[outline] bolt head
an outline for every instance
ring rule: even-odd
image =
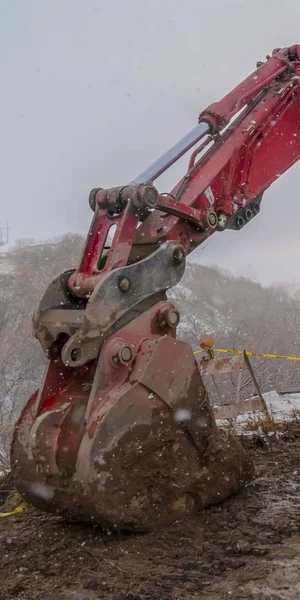
[[[156,203],[158,198],[158,194],[157,190],[153,187],[148,187],[145,192],[145,196],[146,202],[149,207],[154,206],[155,206]]]
[[[215,227],[217,223],[217,216],[215,212],[210,212],[209,214],[208,212],[207,219],[208,225],[211,227]]]
[[[125,277],[121,279],[119,283],[119,287],[121,291],[126,292],[129,290],[130,286],[130,282],[128,278],[126,277]]]
[[[173,252],[173,259],[175,264],[180,264],[183,262],[185,258],[185,254],[182,248],[180,247],[176,247]]]
[[[132,352],[129,346],[124,346],[124,347],[120,349],[118,354],[120,362],[125,363],[127,363],[131,361],[132,357]]]
[[[167,312],[166,319],[167,323],[170,327],[174,328],[179,324],[180,318],[178,311],[174,310],[170,310]]]

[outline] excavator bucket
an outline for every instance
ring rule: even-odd
[[[176,339],[174,325],[176,312],[170,302],[159,302],[116,333],[103,345],[99,358],[75,370],[64,366],[60,358],[49,361],[42,390],[32,396],[22,413],[15,430],[11,455],[12,469],[17,488],[24,498],[38,508],[71,518],[97,523],[104,527],[140,531],[154,530],[212,503],[218,503],[241,487],[254,476],[254,466],[241,445],[233,435],[217,428],[209,401],[196,360],[189,345]],[[168,322],[162,330],[158,325],[163,314]]]

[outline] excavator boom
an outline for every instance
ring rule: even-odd
[[[180,281],[184,273],[186,256],[216,231],[240,230],[259,213],[263,192],[300,158],[300,93],[300,45],[275,51],[246,79],[219,102],[213,104],[200,114],[198,125],[174,147],[128,185],[110,189],[93,188],[89,200],[94,215],[78,269],[61,274],[51,283],[41,299],[33,318],[34,332],[47,357],[47,367],[41,387],[28,401],[15,428],[11,452],[12,470],[17,487],[23,496],[39,508],[112,527],[134,530],[151,530],[225,498],[255,476],[255,467],[236,437],[217,428],[197,362],[189,345],[175,337],[180,315],[165,293]],[[194,146],[187,172],[170,193],[160,194],[153,183],[157,178]]]

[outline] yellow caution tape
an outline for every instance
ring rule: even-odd
[[[0,512],[0,518],[2,518],[12,516],[19,513],[25,512],[29,508],[29,504],[25,502],[24,503],[15,508],[13,511],[9,512]]]
[[[300,361],[300,357],[281,355],[265,353],[258,353],[247,351],[246,350],[246,355],[251,356],[262,357],[278,359],[284,359],[292,361]],[[222,353],[226,353],[239,355],[243,354],[243,351],[238,350],[234,350],[222,349],[213,348],[214,353],[215,352]],[[194,354],[199,354],[197,353],[203,352],[203,350],[199,350],[194,352]]]

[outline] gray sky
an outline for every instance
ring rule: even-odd
[[[13,238],[35,237],[40,240],[72,231],[86,233],[92,216],[87,201],[90,188],[126,184],[197,123],[198,113],[210,102],[218,100],[241,80],[255,69],[256,61],[261,60],[275,48],[300,43],[300,4],[294,0],[211,0],[52,0],[0,0],[1,109],[0,114],[1,149],[0,172],[1,199],[0,226],[10,222]],[[300,242],[298,233],[300,220],[300,165],[298,164],[266,192],[260,215],[241,232],[216,233],[206,247],[194,253],[193,259],[208,264],[213,263],[237,273],[252,276],[265,283],[284,281],[300,282]],[[182,171],[174,170],[174,183]]]

